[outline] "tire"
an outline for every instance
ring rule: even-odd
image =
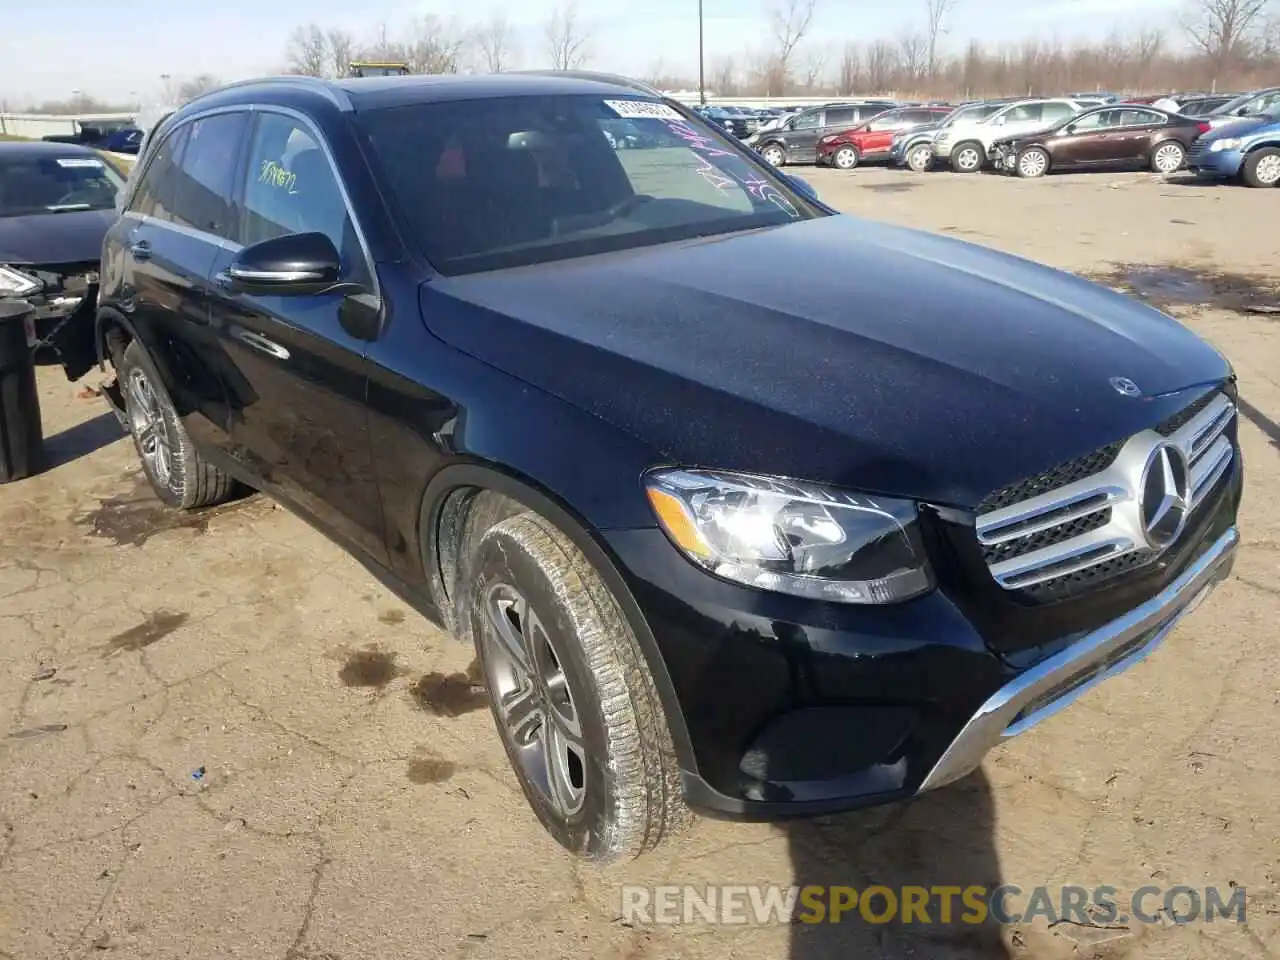
[[[783,167],[786,163],[786,152],[780,144],[774,143],[770,143],[761,148],[760,152],[763,158],[772,166],[777,167]]]
[[[846,170],[853,170],[859,165],[860,157],[858,150],[851,146],[845,146],[838,149],[832,156],[832,163],[837,169]]]
[[[146,476],[157,496],[167,505],[182,509],[192,509],[222,503],[234,494],[236,486],[231,477],[204,460],[194,447],[150,358],[141,344],[136,340],[129,343],[122,353],[117,374],[125,405],[127,423]]]
[[[675,750],[654,681],[634,635],[607,585],[568,537],[541,515],[524,510],[493,523],[495,501],[513,506],[503,498],[483,493],[468,517],[463,541],[466,553],[457,593],[460,622],[468,628],[480,659],[498,732],[523,792],[543,826],[564,848],[585,859],[603,863],[635,858],[681,830],[691,818],[682,798]]]
[[[1018,176],[1025,178],[1035,178],[1042,177],[1048,172],[1050,164],[1050,157],[1046,151],[1038,147],[1032,147],[1024,150],[1018,155],[1015,168]]]
[[[1151,153],[1150,165],[1153,172],[1166,175],[1172,174],[1181,169],[1186,159],[1186,150],[1179,142],[1171,140],[1158,143]]]
[[[951,152],[950,159],[952,168],[955,172],[964,173],[974,173],[980,171],[986,163],[986,151],[980,143],[973,141],[967,141],[956,145]]]
[[[931,144],[925,143],[910,148],[905,157],[905,164],[911,171],[919,173],[928,171],[931,167],[933,162],[933,150]]]
[[[1266,147],[1250,152],[1246,157],[1241,169],[1242,180],[1249,186],[1257,188],[1266,187],[1274,187],[1280,184],[1280,148]]]

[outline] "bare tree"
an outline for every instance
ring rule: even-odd
[[[1191,4],[1184,14],[1183,27],[1192,43],[1208,57],[1212,66],[1215,85],[1234,60],[1245,52],[1245,48],[1263,23],[1269,0],[1191,0]]]
[[[810,93],[820,85],[828,63],[829,51],[826,47],[819,46],[809,50],[803,59],[804,85],[805,90]]]
[[[329,49],[324,32],[317,24],[313,23],[296,27],[290,37],[287,49],[287,55],[290,71],[297,74],[320,77],[327,75],[329,64]]]
[[[356,44],[354,38],[348,31],[340,29],[331,29],[326,32],[327,49],[329,62],[330,76],[339,77],[345,76],[350,67],[351,62],[355,59]]]
[[[210,91],[221,85],[222,81],[209,74],[202,74],[181,82],[177,86],[177,99],[181,102],[185,102]]]
[[[580,68],[587,60],[587,44],[589,37],[584,27],[579,23],[576,0],[572,0],[565,6],[554,10],[545,27],[545,39],[554,70],[570,70]]]
[[[842,49],[839,67],[838,94],[850,94],[856,92],[861,82],[862,70],[862,57],[860,48],[854,42],[846,42]]]
[[[899,67],[898,52],[887,40],[879,39],[869,45],[866,52],[866,79],[869,93],[880,93],[889,91],[892,87],[894,76]]]
[[[482,56],[485,69],[491,73],[498,73],[509,67],[513,58],[511,27],[505,15],[499,11],[493,11],[486,22],[477,29],[477,45]]]
[[[915,30],[908,29],[901,34],[898,41],[899,55],[899,66],[905,77],[911,84],[916,84],[924,73],[927,65],[927,38],[919,32]]]
[[[739,94],[739,72],[734,57],[728,56],[719,58],[713,62],[707,79],[712,91],[723,97],[732,97]]]
[[[815,12],[816,0],[779,0],[770,12],[771,29],[776,43],[772,71],[778,75],[775,82],[785,86],[794,51],[807,34]]]
[[[408,47],[403,43],[393,40],[388,31],[387,25],[383,23],[378,26],[373,39],[370,43],[359,50],[358,55],[361,59],[386,62],[406,62],[410,59]]]
[[[926,70],[928,79],[932,81],[936,75],[938,63],[938,47],[940,37],[946,33],[946,17],[955,5],[956,0],[926,0],[927,19],[926,24],[927,51]]]
[[[407,61],[412,72],[419,74],[457,74],[460,70],[467,43],[467,32],[455,22],[447,22],[434,15],[426,15],[413,22],[411,40],[407,47]]]

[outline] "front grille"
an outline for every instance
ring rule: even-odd
[[[978,508],[976,529],[983,556],[993,578],[1004,588],[1040,601],[1067,599],[1152,560],[1167,543],[1155,548],[1147,531],[1142,497],[1147,467],[1161,446],[1169,446],[1174,457],[1173,472],[1187,489],[1186,516],[1204,503],[1234,458],[1234,449],[1227,431],[1236,409],[1227,395],[1213,390],[1150,430],[1068,462],[989,495]]]
[[[1192,144],[1188,153],[1187,161],[1188,165],[1193,164],[1201,158],[1202,158],[1207,149],[1207,141],[1201,140],[1195,140]]]

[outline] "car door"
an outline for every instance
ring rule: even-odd
[[[1132,162],[1144,156],[1149,142],[1150,126],[1153,118],[1159,122],[1162,116],[1153,112],[1130,107],[1109,110],[1106,123],[1090,141],[1088,162],[1097,165],[1114,165]]]
[[[178,209],[184,154],[191,134],[201,120],[187,122],[170,132],[151,154],[125,209],[118,230],[123,242],[119,305],[149,354],[193,442],[202,447],[216,446],[227,438],[216,421],[210,419],[210,397],[219,394],[219,388],[204,375],[205,367],[199,362],[202,333],[207,327],[212,292],[208,277],[220,242],[217,236],[192,224],[192,212]]]
[[[786,137],[789,160],[793,162],[812,162],[816,160],[818,140],[822,134],[825,121],[824,111],[812,111],[799,115],[792,121]]]
[[[861,138],[863,156],[883,156],[890,151],[895,133],[920,125],[925,117],[932,116],[924,111],[885,111],[869,121],[866,132]]]
[[[256,109],[236,192],[240,224],[236,243],[220,251],[210,273],[218,292],[210,321],[236,371],[243,395],[232,428],[233,456],[276,495],[298,507],[322,528],[381,562],[386,562],[384,528],[368,433],[365,362],[367,318],[377,310],[376,275],[323,136],[311,122],[296,114],[263,107]],[[226,270],[243,246],[302,231],[326,234],[342,256],[342,290],[304,295],[250,293],[232,290]]]

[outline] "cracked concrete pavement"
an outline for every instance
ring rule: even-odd
[[[1260,228],[1277,194],[1104,174],[1024,180],[865,170],[805,172],[826,199],[847,211],[947,232],[1139,289],[1213,340],[1235,362],[1248,405],[1240,430],[1249,476],[1237,573],[1149,659],[992,755],[974,777],[910,804],[780,826],[700,821],[689,836],[632,864],[603,870],[575,864],[543,835],[508,770],[465,650],[407,610],[355,562],[291,515],[259,497],[185,517],[163,510],[143,486],[131,448],[101,404],[47,369],[40,378],[45,423],[56,465],[42,476],[0,488],[0,959],[120,957],[318,960],[395,957],[807,958],[830,957],[1265,957],[1280,951],[1280,756],[1276,749],[1280,672],[1274,625],[1280,612],[1280,507],[1270,494],[1280,474],[1277,315],[1249,313],[1279,280],[1280,234]],[[1248,923],[1124,925],[1117,929],[1037,922],[1007,927],[865,925],[630,926],[619,921],[621,883],[867,883],[1111,884],[1123,895],[1144,884],[1247,887]]]

